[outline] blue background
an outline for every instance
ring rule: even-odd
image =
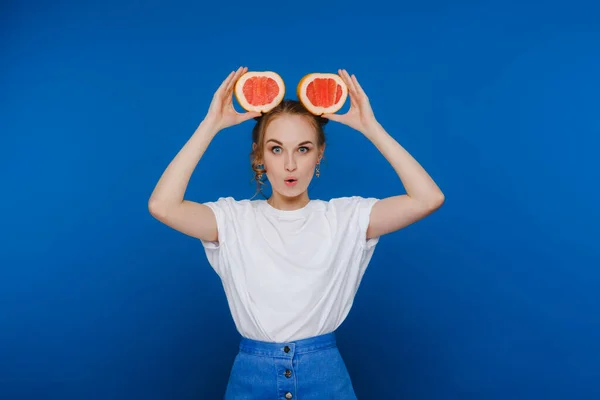
[[[145,399],[216,399],[222,396],[238,339],[219,280],[209,266],[200,243],[159,223],[150,216],[146,203],[161,173],[202,120],[214,91],[231,70],[239,66],[279,72],[287,84],[287,97],[295,98],[295,85],[304,74],[345,68],[358,76],[381,123],[431,174],[447,196],[445,206],[429,218],[381,239],[348,318],[339,330],[338,341],[360,399],[600,399],[600,275],[597,148],[600,132],[600,35],[598,6],[574,1],[525,3],[463,1],[390,3],[216,2],[212,4],[144,1],[62,2],[8,2],[2,4],[0,71],[1,192],[0,291],[0,399]],[[311,189],[312,198],[358,195],[383,197],[405,192],[390,165],[362,134],[332,122],[327,127],[329,145],[320,177]],[[255,193],[249,163],[251,121],[218,134],[193,175],[186,198],[206,202],[224,195],[247,199]]]

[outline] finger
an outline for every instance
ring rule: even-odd
[[[351,84],[348,80],[346,75],[345,70],[341,69],[338,70],[338,75],[340,76],[342,80],[346,85],[348,89],[349,93],[352,89]]]
[[[344,81],[348,87],[349,92],[355,96],[356,97],[357,97],[359,93],[358,92],[351,77],[345,69],[341,70],[341,71]]]
[[[350,100],[351,106],[356,107],[358,106],[358,103],[359,95],[356,90],[352,81],[352,80],[346,70],[340,69],[339,72],[340,76],[346,85],[348,89],[348,91],[350,95]]]
[[[236,71],[234,75],[229,82],[227,86],[225,94],[226,93],[229,97],[229,93],[233,91],[233,88],[235,84],[238,80],[241,75],[247,71],[247,67],[239,67],[237,71]]]
[[[255,118],[260,117],[262,114],[259,112],[247,112],[243,113],[238,113],[238,118],[237,116],[238,122],[239,123],[241,123],[249,120]]]
[[[213,95],[213,99],[212,99],[211,103],[221,102],[222,96],[225,91],[228,84],[230,80],[234,75],[236,71],[232,71],[227,77],[228,78],[224,79]]]
[[[322,114],[321,117],[337,122],[342,122],[344,118],[344,115],[342,114]]]
[[[231,80],[235,74],[235,71],[231,71],[227,77],[227,78],[223,80],[221,84],[217,90],[217,93],[225,91]]]
[[[353,73],[352,77],[351,75],[352,81],[358,92],[360,94],[365,97],[367,97],[367,95],[366,94],[355,75]]]

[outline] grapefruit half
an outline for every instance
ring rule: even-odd
[[[249,71],[242,75],[235,84],[234,92],[237,100],[241,107],[248,111],[265,113],[277,106],[283,100],[285,92],[285,85],[283,80],[278,73],[270,71]]]
[[[298,98],[305,107],[315,115],[334,113],[341,109],[347,99],[348,93],[348,88],[340,76],[332,73],[311,73],[304,76],[300,81],[297,87],[297,94]]]

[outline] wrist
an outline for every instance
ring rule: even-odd
[[[368,122],[365,125],[362,131],[362,132],[365,136],[370,137],[374,135],[376,135],[382,130],[382,126],[381,125],[376,119],[373,119]]]
[[[205,119],[201,121],[201,122],[196,130],[197,132],[200,131],[211,136],[215,136],[221,129],[219,126],[217,121],[210,117],[206,117]]]

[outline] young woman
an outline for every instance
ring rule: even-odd
[[[380,237],[418,221],[438,209],[444,201],[444,196],[434,181],[412,156],[384,130],[375,118],[367,96],[354,75],[350,76],[345,70],[337,71],[349,89],[351,105],[348,113],[314,116],[297,101],[286,100],[273,110],[263,115],[251,112],[239,113],[232,106],[232,92],[235,82],[248,69],[240,68],[225,79],[214,95],[207,114],[194,133],[165,170],[149,199],[149,210],[156,219],[181,232],[201,240],[209,262],[221,279],[234,322],[241,336],[239,351],[234,361],[225,394],[225,399],[356,399],[353,386],[335,341],[335,332],[347,316],[362,277]],[[360,132],[376,146],[396,171],[407,193],[379,200],[356,196],[337,198],[327,201],[310,199],[307,189],[314,176],[318,178],[325,145],[324,124],[330,120],[344,124]],[[202,204],[183,199],[190,177],[213,138],[224,129],[253,118],[257,120],[254,128],[251,158],[259,190],[266,176],[272,188],[272,195],[266,200],[236,200],[228,196]]]

